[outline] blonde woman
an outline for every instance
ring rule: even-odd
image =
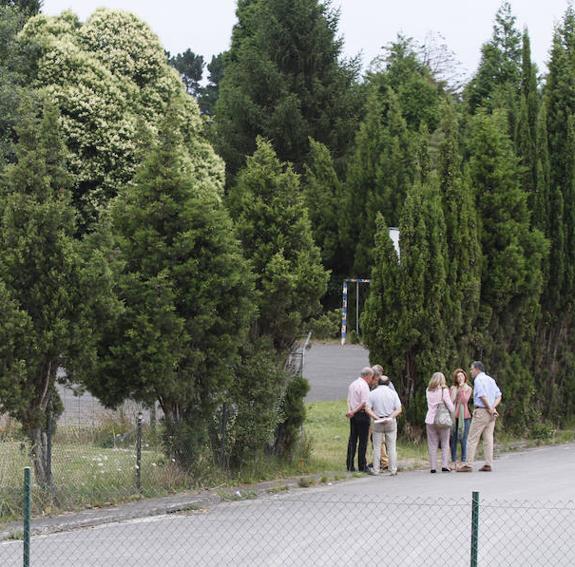
[[[443,402],[452,413],[455,409],[449,392],[444,374],[440,372],[435,372],[432,376],[426,392],[428,409],[425,421],[426,425],[429,457],[431,473],[436,473],[437,465],[437,452],[439,445],[441,445],[442,457],[442,472],[451,472],[448,465],[450,444],[450,427],[439,428],[434,423],[437,409]]]
[[[457,466],[457,449],[458,441],[461,445],[461,462],[465,464],[467,456],[467,439],[471,421],[471,414],[469,408],[469,401],[473,390],[469,383],[468,375],[462,368],[458,368],[453,372],[452,379],[452,385],[450,391],[451,399],[455,407],[455,421],[454,426],[451,431],[451,459],[455,466]]]

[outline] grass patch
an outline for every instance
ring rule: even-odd
[[[313,465],[317,472],[344,470],[346,461],[347,445],[349,433],[349,421],[345,416],[347,405],[345,400],[337,401],[316,402],[308,404],[305,428],[306,435],[310,438],[312,447]],[[427,460],[427,446],[422,443],[418,444],[398,438],[397,450],[399,462],[404,470],[416,467]],[[367,458],[370,463],[372,459],[372,451],[371,444],[369,444]]]

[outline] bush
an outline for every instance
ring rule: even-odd
[[[292,378],[288,384],[281,406],[281,413],[283,417],[283,421],[279,424],[276,434],[276,438],[274,447],[275,453],[284,458],[291,459],[301,437],[302,427],[305,420],[306,412],[304,401],[306,395],[310,388],[309,383],[306,379],[301,376],[297,376]]]
[[[555,434],[555,429],[551,423],[547,422],[537,422],[532,425],[529,431],[529,438],[537,440],[547,440],[552,438]]]
[[[334,339],[339,338],[341,330],[341,309],[335,309],[330,311],[311,321],[310,328],[313,337],[317,339]]]

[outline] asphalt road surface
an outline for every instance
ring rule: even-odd
[[[342,346],[334,343],[328,344],[312,343],[312,347],[305,353],[303,373],[310,383],[310,390],[305,401],[311,402],[329,400],[340,400],[346,398],[348,386],[359,374],[362,368],[369,365],[369,352],[360,345],[348,345]]]
[[[385,566],[465,566],[470,564],[471,491],[479,491],[479,567],[504,566],[573,567],[575,560],[575,444],[505,455],[496,461],[494,473],[447,473],[431,475],[426,471],[406,472],[394,477],[365,477],[332,485],[298,490],[257,499],[219,504],[214,508],[32,538],[32,564],[44,567],[181,566],[343,566],[359,564]],[[5,567],[21,566],[22,542],[0,543],[0,566]]]

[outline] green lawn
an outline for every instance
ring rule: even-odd
[[[349,432],[349,422],[345,415],[347,409],[346,402],[342,400],[333,402],[320,402],[312,403],[307,406],[307,416],[305,428],[306,435],[311,439],[313,448],[313,459],[317,461],[314,465],[319,465],[330,471],[345,470],[346,455]],[[398,454],[399,468],[408,469],[424,465],[427,459],[427,446],[410,443],[399,439],[397,449]],[[371,443],[368,449],[368,461],[371,461]]]

